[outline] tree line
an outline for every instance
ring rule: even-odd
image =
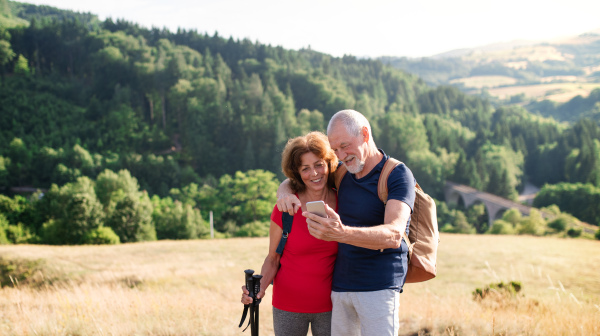
[[[239,172],[233,176],[225,175],[218,180],[200,186],[192,183],[180,189],[172,188],[167,197],[151,196],[144,190],[140,190],[137,180],[126,169],[116,172],[106,169],[93,180],[86,176],[81,176],[61,186],[54,184],[46,191],[37,191],[27,198],[20,195],[9,197],[0,194],[0,244],[36,243],[62,245],[87,244],[112,244],[169,239],[187,239],[208,238],[210,234],[208,214],[213,211],[217,237],[242,236],[266,236],[268,232],[268,221],[275,199],[275,191],[279,184],[273,173],[260,170],[251,170],[245,173]]]

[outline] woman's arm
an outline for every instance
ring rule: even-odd
[[[282,236],[283,229],[271,220],[269,236],[269,251],[262,266],[261,273],[262,277],[261,282],[261,289],[257,296],[260,299],[264,297],[266,290],[273,280],[279,268],[280,256],[276,251]],[[243,288],[242,286],[243,292],[242,303],[247,304],[251,303],[253,299],[248,296],[249,293],[244,285]]]

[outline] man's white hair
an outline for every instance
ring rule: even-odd
[[[341,123],[345,128],[350,135],[356,137],[360,135],[363,127],[367,127],[371,140],[372,136],[370,124],[366,118],[361,113],[350,109],[342,110],[334,114],[330,120],[327,128],[327,132],[329,135],[335,123]]]

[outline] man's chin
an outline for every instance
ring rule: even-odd
[[[345,163],[344,164],[344,165],[348,171],[349,172],[352,174],[356,174],[361,172],[363,170],[364,166],[364,164],[360,164],[350,166]]]

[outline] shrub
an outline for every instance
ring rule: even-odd
[[[253,221],[242,226],[235,232],[234,236],[239,237],[265,237],[269,235],[269,228],[270,222]]]
[[[568,226],[569,222],[568,218],[565,216],[560,216],[548,223],[548,227],[552,229],[557,232],[560,232],[565,231]]]
[[[600,229],[596,232],[595,237],[598,241],[599,239],[600,241]]]
[[[17,244],[26,243],[30,243],[35,242],[37,237],[31,233],[31,231],[21,223],[16,224],[18,225],[9,225],[6,231],[6,235],[10,242]]]
[[[35,224],[39,221],[37,212],[36,212],[32,201],[20,195],[16,195],[12,198],[0,194],[0,213],[4,214],[9,224],[13,226],[27,224],[25,225],[35,230]],[[11,237],[7,237],[13,242],[16,242]]]
[[[189,204],[184,204],[178,201],[173,202],[170,196],[160,200],[155,194],[152,200],[154,207],[152,217],[155,224],[156,232],[158,239],[192,239],[205,237],[209,232],[207,224],[203,221],[199,210],[193,207]]]
[[[5,214],[0,213],[0,245],[3,244],[10,244],[10,242],[7,237],[6,233],[7,229],[8,231],[9,223],[7,219],[4,215]]]
[[[488,232],[491,234],[514,234],[514,229],[512,224],[503,220],[496,220]]]
[[[456,214],[454,219],[452,223],[454,230],[453,232],[456,233],[475,234],[476,233],[476,229],[468,222],[467,217],[462,211],[456,211]]]
[[[533,206],[540,207],[553,204],[557,205],[561,210],[569,213],[581,220],[590,223],[600,223],[600,209],[597,205],[600,199],[600,188],[590,183],[585,184],[579,183],[569,184],[571,183],[560,183],[553,185],[545,185],[536,196]]]
[[[44,260],[40,259],[35,260],[17,259],[8,259],[0,257],[0,284],[2,288],[8,286],[13,287],[21,285],[32,285],[39,286],[48,281],[52,281],[50,277],[47,277],[48,272],[43,269],[44,265]]]
[[[485,205],[481,203],[477,203],[469,208],[466,212],[466,216],[468,224],[471,226],[477,231],[472,233],[483,233],[489,230],[489,225],[487,211]],[[463,232],[461,233],[471,233],[469,232]]]
[[[517,225],[521,222],[522,218],[522,214],[519,210],[515,208],[512,208],[503,213],[502,220],[512,224],[514,226],[513,227]]]
[[[50,189],[38,204],[38,206],[48,219],[43,226],[40,235],[44,243],[53,244],[80,244],[84,235],[100,226],[104,216],[101,203],[97,200],[92,181],[86,177],[77,178],[77,182],[67,184],[61,187],[54,185]]]
[[[98,199],[106,209],[109,207],[111,201],[115,202],[127,195],[137,195],[139,192],[139,187],[137,179],[131,176],[131,173],[127,170],[121,170],[117,173],[107,169],[98,175],[95,186],[95,191]]]
[[[452,233],[454,232],[454,228],[451,224],[447,223],[444,225],[438,230],[441,232],[448,233]]]
[[[522,234],[539,235],[543,234],[543,230],[545,225],[545,222],[541,215],[539,211],[535,209],[532,209],[529,216],[524,218],[521,222],[517,228],[517,233]]]
[[[83,244],[102,245],[112,245],[120,243],[120,239],[113,230],[109,227],[102,226],[97,228],[85,234],[82,240]]]
[[[499,296],[510,297],[514,297],[520,292],[522,288],[522,284],[520,282],[512,281],[508,283],[502,282],[488,285],[483,288],[478,288],[472,293],[474,300],[482,300],[487,298],[492,295]]]
[[[575,238],[581,236],[583,230],[575,228],[571,228],[567,231],[567,235],[573,238]]]
[[[561,215],[561,213],[560,208],[555,204],[553,204],[546,207],[541,208],[542,211],[550,213],[556,215],[556,216]]]
[[[105,221],[105,225],[111,228],[118,235],[121,242],[151,241],[156,239],[156,232],[152,220],[153,205],[145,192],[142,196],[131,194],[126,195],[115,204],[114,209]]]

